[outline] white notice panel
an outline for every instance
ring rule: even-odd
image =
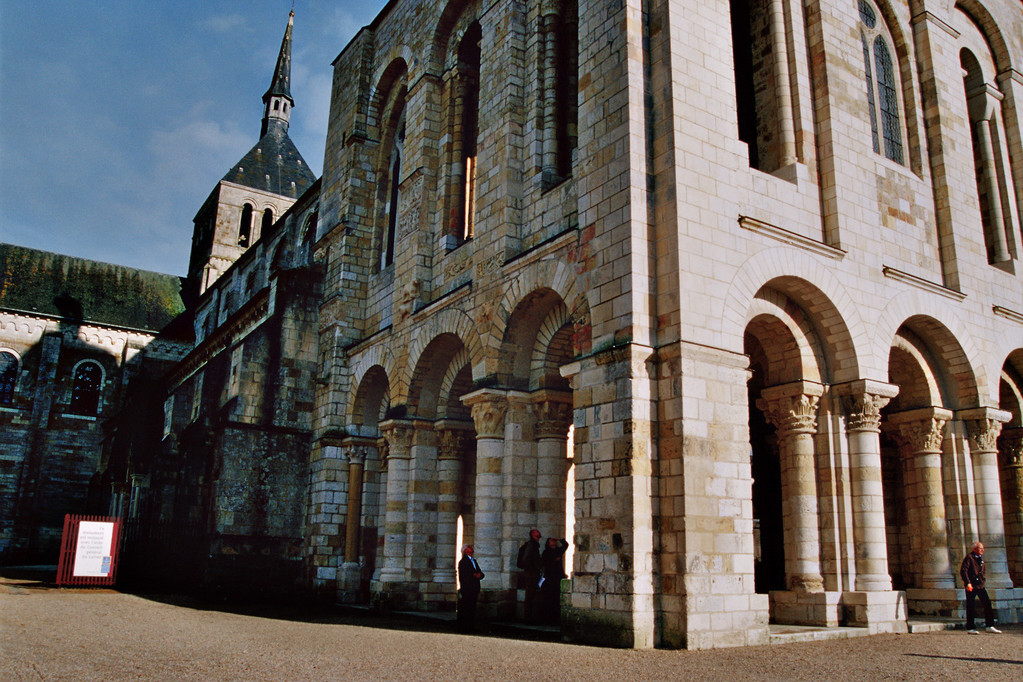
[[[74,577],[106,577],[110,575],[112,566],[111,551],[115,524],[111,522],[82,521],[79,525],[73,572]]]

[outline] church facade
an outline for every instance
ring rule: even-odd
[[[569,579],[562,584],[562,628],[574,640],[621,646],[707,648],[768,643],[769,623],[863,627],[872,632],[905,632],[909,615],[957,616],[964,598],[957,563],[976,539],[987,545],[988,586],[1003,623],[1023,620],[1023,8],[1009,0],[937,2],[739,0],[711,3],[566,0],[422,3],[394,0],[336,58],[323,176],[255,240],[242,244],[237,219],[214,220],[240,249],[215,266],[196,309],[197,346],[171,376],[160,458],[176,477],[150,490],[169,522],[182,514],[202,525],[202,549],[227,581],[273,565],[280,580],[330,599],[427,610],[455,608],[457,548],[469,541],[485,574],[481,605],[493,616],[514,617],[521,592],[514,556],[531,527],[572,542]],[[214,262],[205,246],[190,271]]]

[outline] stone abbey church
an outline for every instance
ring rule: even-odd
[[[1023,10],[1018,0],[805,0],[548,0],[426,3],[394,0],[336,58],[323,176],[313,179],[289,137],[291,22],[265,103],[262,139],[219,184],[197,215],[187,282],[196,295],[182,316],[194,337],[161,375],[105,419],[94,492],[127,518],[124,575],[222,591],[317,595],[321,599],[417,610],[454,609],[458,547],[471,541],[485,574],[480,607],[492,617],[512,618],[522,609],[516,550],[532,527],[572,542],[562,594],[562,629],[572,640],[617,646],[706,648],[767,643],[770,623],[860,627],[873,632],[905,632],[909,616],[962,617],[958,562],[976,539],[985,542],[989,588],[1001,622],[1023,621]],[[21,390],[7,372],[0,400]]]

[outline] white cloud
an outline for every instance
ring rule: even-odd
[[[205,19],[198,24],[200,28],[216,33],[251,32],[253,28],[248,20],[240,14],[229,14],[213,16]]]

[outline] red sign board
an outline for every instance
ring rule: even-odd
[[[115,584],[121,525],[121,517],[109,517],[74,515],[65,515],[63,533],[57,573],[57,586],[71,585],[102,586]]]

